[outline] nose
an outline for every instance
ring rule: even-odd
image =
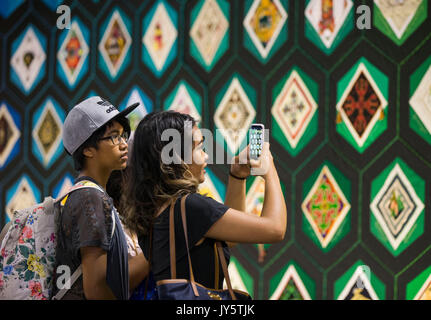
[[[126,140],[126,139],[123,138],[123,137],[119,137],[121,138],[119,146],[120,149],[126,149],[128,148],[128,144]]]

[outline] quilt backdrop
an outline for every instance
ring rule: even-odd
[[[71,185],[75,174],[71,158],[64,153],[61,136],[65,115],[75,104],[92,95],[103,96],[120,108],[138,100],[141,104],[130,116],[133,129],[147,112],[172,109],[191,114],[200,121],[200,127],[219,133],[205,146],[224,153],[226,158],[238,153],[248,137],[240,132],[252,123],[263,123],[269,130],[269,140],[288,208],[288,225],[285,240],[275,244],[238,245],[234,250],[229,268],[234,286],[247,291],[256,299],[431,299],[431,4],[426,0],[377,0],[373,1],[331,0],[194,0],[122,1],[0,0],[0,221],[1,227],[10,220],[14,210],[42,201],[45,196],[58,194]],[[228,165],[213,162],[199,191],[221,201],[225,199]],[[265,187],[262,177],[247,179],[247,210],[259,215],[262,209]],[[68,23],[59,5],[67,5],[70,10],[70,28],[58,29],[56,23]]]

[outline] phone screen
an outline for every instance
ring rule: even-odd
[[[262,152],[264,140],[264,126],[261,124],[253,124],[250,129],[249,132],[249,145],[250,158],[253,159],[258,159]]]

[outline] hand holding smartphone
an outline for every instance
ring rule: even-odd
[[[264,125],[262,124],[252,124],[249,130],[249,155],[250,159],[252,159],[257,160],[260,156],[262,153],[264,141]]]
[[[256,176],[265,176],[271,166],[272,156],[269,150],[269,143],[265,141],[265,130],[263,124],[252,124],[249,130],[249,156],[251,167],[250,174]]]

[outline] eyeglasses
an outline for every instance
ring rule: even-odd
[[[127,144],[129,138],[129,134],[127,132],[123,132],[123,134],[122,135],[116,134],[109,136],[98,139],[101,140],[105,140],[110,139],[114,145],[118,145],[122,143],[120,142],[123,141]]]

